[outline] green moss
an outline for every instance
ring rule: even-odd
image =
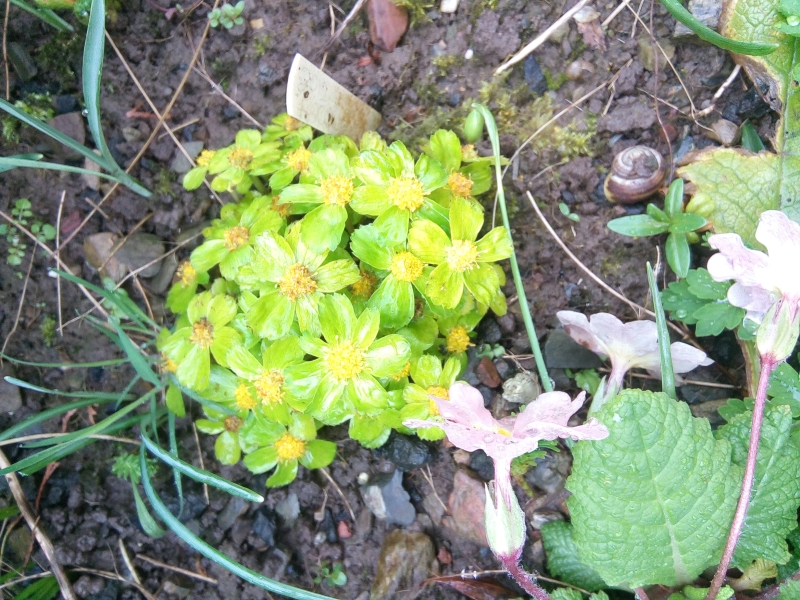
[[[48,41],[39,46],[34,55],[34,61],[41,70],[54,78],[61,88],[69,88],[77,83],[77,77],[72,67],[74,60],[81,56],[84,42],[84,34],[66,33],[54,34]]]
[[[411,25],[414,25],[427,19],[426,12],[434,7],[434,3],[427,0],[392,0],[395,5],[406,8],[408,11]]]
[[[254,38],[249,53],[253,58],[259,58],[264,55],[270,49],[272,42],[271,36],[265,34]]]
[[[542,73],[546,81],[548,90],[553,91],[558,90],[568,79],[565,73],[559,73],[558,75],[554,75],[549,71],[543,69]]]
[[[55,319],[52,315],[48,314],[43,317],[39,327],[42,340],[47,347],[52,347],[55,341],[56,335],[56,327],[57,323]]]
[[[46,122],[50,120],[54,117],[54,111],[51,97],[49,93],[43,94],[29,94],[23,98],[14,102],[14,106],[22,110],[26,113],[42,121]],[[2,118],[2,136],[10,143],[14,144],[19,142],[19,133],[22,123],[10,115],[7,115]]]
[[[464,63],[464,57],[452,54],[442,54],[432,59],[432,65],[438,69],[438,76],[441,77],[446,75],[448,71],[455,67],[460,66]]]
[[[154,182],[154,191],[161,194],[172,197],[177,196],[173,185],[176,181],[176,177],[174,173],[166,167],[162,167],[156,175]]]

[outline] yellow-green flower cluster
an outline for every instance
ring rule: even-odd
[[[345,136],[314,136],[310,127],[282,114],[263,131],[241,130],[230,147],[203,151],[183,182],[188,190],[207,182],[212,189],[235,195],[204,233],[205,240],[181,263],[167,305],[178,316],[175,327],[158,338],[164,367],[173,377],[167,404],[174,413],[183,411],[181,392],[201,402],[205,416],[196,423],[202,431],[217,436],[215,450],[221,463],[242,463],[256,473],[271,471],[269,487],[292,482],[300,465],[315,469],[333,461],[335,445],[315,438],[318,427],[348,422],[351,437],[372,448],[384,443],[392,429],[404,430],[402,419],[437,417],[429,393],[446,399],[446,391],[463,369],[472,331],[489,308],[499,315],[505,313],[504,274],[497,262],[510,256],[512,249],[509,233],[500,226],[481,235],[485,211],[474,197],[489,190],[491,158],[480,158],[451,131],[437,131],[417,158],[399,141],[388,145],[371,131],[357,145]],[[439,429],[419,430],[430,439],[440,436]]]

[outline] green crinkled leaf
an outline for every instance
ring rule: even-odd
[[[789,406],[794,419],[800,417],[800,377],[797,372],[787,363],[782,363],[773,372],[770,377],[769,386],[767,392],[774,404],[784,404]]]
[[[785,579],[800,570],[800,528],[795,530],[787,536],[787,541],[789,545],[791,553],[791,559],[782,565],[778,565],[778,579]]]
[[[552,600],[583,600],[583,596],[582,593],[574,589],[568,588],[558,588],[553,590],[550,595]]]
[[[672,317],[691,325],[696,324],[696,335],[701,336],[717,335],[726,329],[734,329],[740,325],[745,315],[745,310],[732,306],[726,299],[727,291],[732,282],[715,282],[710,276],[707,270],[703,268],[689,271],[683,280],[671,283],[662,293],[663,307],[670,312]]]
[[[793,82],[793,73],[798,63],[800,43],[795,37],[777,32],[776,25],[786,22],[779,12],[780,0],[732,0],[726,5],[720,24],[720,33],[737,41],[778,42],[780,47],[772,54],[760,57],[733,55],[780,117],[775,129],[774,144],[777,154],[762,151],[758,155],[742,149],[718,148],[705,152],[693,163],[678,170],[678,174],[697,186],[691,205],[714,205],[708,216],[716,232],[736,232],[748,243],[753,244],[756,224],[759,216],[764,210],[781,208],[794,220],[800,219],[800,209],[794,201],[800,194],[800,138],[794,135],[800,124],[797,109],[798,87]]]
[[[783,564],[791,558],[785,538],[797,527],[797,510],[800,505],[800,449],[791,438],[792,417],[788,406],[769,403],[766,408],[762,429],[754,485],[744,527],[731,565],[744,570],[755,559],[760,558]],[[717,437],[729,441],[732,448],[732,460],[734,464],[744,467],[747,455],[752,414],[748,411],[732,418],[730,422],[717,431]]]
[[[585,564],[579,559],[573,539],[573,529],[571,524],[563,521],[554,521],[544,524],[541,528],[542,540],[546,552],[548,569],[553,576],[567,583],[580,587],[589,591],[597,591],[607,586],[598,573],[591,567]]]
[[[776,600],[800,600],[800,581],[790,580],[780,585],[780,594]]]
[[[717,564],[732,519],[743,469],[731,464],[729,442],[714,438],[707,420],[693,418],[687,405],[671,399],[664,394],[631,389],[624,391],[603,407],[596,416],[609,428],[609,435],[605,440],[578,443],[575,447],[573,471],[566,485],[573,495],[568,502],[574,528],[574,540],[581,560],[593,567],[609,585],[644,586],[654,584],[674,586],[692,582],[706,567]]]

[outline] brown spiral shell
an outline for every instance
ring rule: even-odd
[[[659,152],[649,147],[640,145],[628,148],[618,153],[614,158],[611,169],[604,182],[604,191],[607,198],[612,202],[624,204],[630,204],[635,203],[652,195],[663,185],[668,171],[666,162]]]

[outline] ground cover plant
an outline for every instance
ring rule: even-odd
[[[707,150],[671,178],[662,211],[654,199],[642,213],[603,219],[619,241],[659,235],[671,273],[655,273],[640,260],[638,277],[648,280],[654,319],[630,320],[578,303],[547,313],[548,323],[609,364],[610,370],[575,374],[592,393],[576,393],[545,364],[526,291],[537,311],[533,277],[514,255],[524,245],[526,224],[512,229],[502,183],[500,141],[491,110],[469,102],[469,117],[431,128],[415,146],[367,132],[360,140],[321,134],[282,113],[265,126],[243,125],[227,147],[208,142],[181,180],[186,193],[208,188],[226,201],[178,266],[166,296],[167,317],[108,280],[95,283],[72,275],[56,260],[51,274],[97,299],[105,318],[88,317],[83,324],[116,346],[121,359],[72,364],[36,362],[37,369],[114,368],[132,377],[111,392],[67,391],[8,377],[26,392],[64,398],[0,433],[0,442],[11,443],[53,417],[63,417],[62,435],[28,438],[2,474],[40,475],[43,488],[61,460],[110,436],[139,448],[117,452],[110,468],[132,499],[139,530],[164,545],[180,543],[256,586],[294,598],[324,597],[292,586],[240,554],[190,518],[189,488],[200,484],[261,511],[287,489],[330,477],[317,522],[330,522],[339,540],[352,539],[357,519],[327,515],[328,492],[347,445],[372,457],[397,439],[447,443],[468,453],[470,468],[481,456],[495,467],[480,490],[486,544],[520,587],[497,597],[526,593],[540,600],[638,598],[795,598],[798,572],[797,511],[800,504],[800,448],[794,428],[800,413],[796,356],[800,294],[794,263],[800,251],[800,227],[792,219],[791,201],[767,202],[763,197],[791,191],[791,134],[776,142],[774,155],[747,139],[747,149]],[[734,337],[744,350],[749,395],[719,404],[722,425],[714,428],[679,398],[680,386],[698,367],[715,365],[712,338]],[[757,31],[723,25],[729,49],[747,52],[791,105],[785,60],[793,48],[798,11],[783,2],[767,15],[775,22]],[[560,512],[569,516],[533,526],[526,475],[552,456],[568,456],[572,466]],[[529,349],[543,392],[530,383],[522,404],[488,397],[473,373],[504,356],[521,362]],[[337,597],[362,576],[340,555],[321,556],[306,585]],[[508,314],[511,306],[523,324],[528,344],[509,351],[484,337],[487,325]],[[55,228],[34,219],[30,200],[12,213],[7,234],[29,231],[43,251],[54,241]],[[181,437],[181,423],[197,427],[199,446],[209,441],[214,460],[199,466]],[[31,585],[15,580],[14,594],[52,596],[63,583],[55,571]],[[555,206],[574,228],[590,218],[564,194]],[[465,586],[463,578],[440,582],[475,598],[491,589]],[[93,406],[87,427],[69,429],[72,414]],[[22,573],[37,576],[23,552],[7,581]],[[21,505],[1,509],[4,523],[31,511]],[[646,370],[659,384],[635,386],[635,370]],[[25,154],[5,166],[30,166],[42,156]],[[530,551],[537,546],[546,555],[546,574]],[[782,129],[792,119],[790,108],[779,102]],[[681,339],[671,339],[668,324],[693,326],[681,330]],[[738,173],[758,172],[759,191]],[[269,528],[270,512],[262,511],[259,529]],[[97,43],[99,17],[89,20]],[[436,558],[446,566],[450,549]]]

